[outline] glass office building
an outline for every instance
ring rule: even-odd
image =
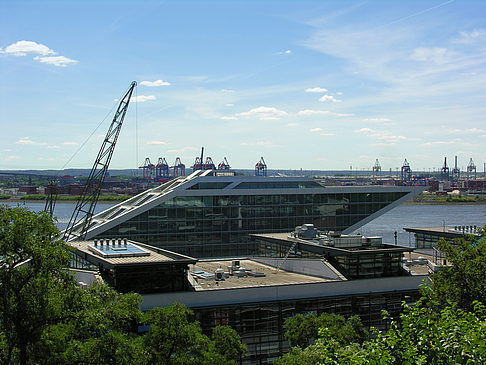
[[[349,233],[399,204],[420,193],[424,187],[363,186],[326,187],[309,178],[234,176],[218,176],[216,171],[198,171],[187,177],[182,177],[140,194],[93,217],[86,238],[121,237],[130,239],[195,257],[212,257],[253,255],[257,253],[257,246],[247,238],[249,233],[289,232],[299,225],[311,223],[320,230],[328,230]]]

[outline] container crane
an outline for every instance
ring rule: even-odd
[[[458,168],[457,161],[457,156],[455,156],[455,164],[453,169],[452,170],[452,179],[456,181],[458,181],[460,178],[460,169]]]
[[[131,98],[132,94],[137,83],[133,81],[119,103],[111,124],[101,146],[100,150],[94,163],[86,183],[68,224],[63,236],[64,242],[75,238],[71,237],[75,235],[77,239],[84,239],[87,231],[91,223],[92,218],[101,190],[116,144]],[[74,235],[73,231],[76,226],[76,234]]]
[[[155,167],[155,179],[158,181],[167,181],[169,178],[169,166],[167,162],[164,157],[159,157],[157,164]]]
[[[373,177],[375,176],[375,172],[377,176],[380,176],[381,174],[381,166],[378,159],[376,159],[375,163],[372,169],[373,173]]]
[[[267,166],[262,156],[260,160],[260,161],[256,163],[255,168],[255,176],[267,176]]]
[[[471,173],[471,177],[474,176],[474,181],[476,178],[476,166],[473,161],[471,157],[470,160],[470,161],[467,167],[467,178],[468,182],[470,178],[470,173]],[[473,172],[474,174],[473,176],[472,174]]]
[[[142,174],[143,178],[148,180],[152,180],[154,175],[155,165],[151,163],[150,159],[148,156],[145,160],[143,165],[138,168],[142,169]]]
[[[230,166],[225,156],[222,162],[218,164],[218,170],[229,170],[230,168]]]
[[[403,164],[401,168],[401,178],[402,182],[410,182],[412,174],[412,171],[409,164],[407,160],[405,159]]]
[[[216,167],[211,157],[207,157],[205,163],[203,165],[203,170],[212,170],[216,169]]]
[[[182,163],[180,158],[178,156],[175,161],[173,166],[169,167],[172,169],[173,169],[173,176],[176,177],[181,176],[185,176],[185,165]]]

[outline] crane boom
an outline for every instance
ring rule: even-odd
[[[75,236],[80,239],[84,239],[90,224],[112,156],[128,107],[133,91],[137,83],[133,81],[119,103],[115,114],[90,173],[81,195],[73,212],[68,225],[64,233],[63,239],[67,241],[71,239],[71,236]],[[73,231],[75,228],[76,234]]]

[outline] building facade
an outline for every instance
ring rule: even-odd
[[[311,223],[320,230],[328,230],[346,233],[351,232],[380,215],[421,192],[423,187],[395,187],[373,186],[326,187],[309,178],[254,177],[250,176],[218,176],[212,171],[197,171],[191,175],[170,181],[158,187],[144,192],[95,216],[85,238],[124,237],[195,257],[213,257],[251,255],[257,253],[257,248],[247,237],[252,233],[287,232],[304,223]]]

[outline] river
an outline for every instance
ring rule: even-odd
[[[404,204],[395,208],[362,227],[354,232],[369,236],[382,236],[385,243],[394,243],[394,232],[397,231],[397,244],[404,246],[414,246],[414,234],[410,234],[403,230],[404,227],[436,227],[445,225],[449,226],[460,225],[476,225],[482,228],[486,223],[486,205],[426,205]],[[73,202],[57,202],[55,210],[55,215],[57,218],[57,225],[60,230],[64,229],[68,223],[75,205]],[[28,208],[34,211],[40,211],[44,209],[44,202],[38,202],[16,203],[6,202],[11,206],[24,205]],[[114,205],[114,203],[98,203],[96,207],[95,213],[105,210]]]

